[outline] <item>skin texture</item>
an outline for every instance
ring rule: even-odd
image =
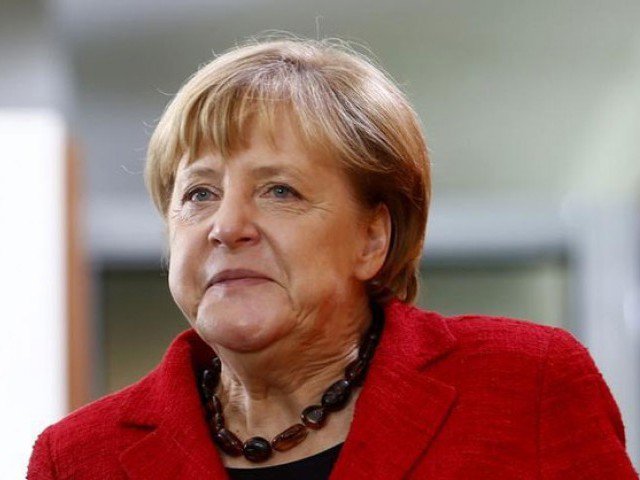
[[[326,387],[342,376],[344,368],[357,354],[358,339],[372,320],[364,285],[382,267],[389,245],[391,228],[388,210],[383,205],[367,210],[355,201],[350,185],[335,159],[307,151],[298,140],[286,116],[272,143],[262,130],[251,126],[246,147],[223,159],[216,151],[204,149],[194,162],[180,161],[168,215],[170,250],[169,284],[173,297],[195,330],[219,354],[223,365],[219,392],[228,426],[243,440],[256,435],[269,439],[296,422],[303,408],[318,401]],[[311,433],[304,443],[288,452],[275,454],[265,465],[284,463],[313,454],[344,440],[352,417],[356,391],[348,408],[333,415],[324,429]],[[251,269],[264,278],[229,281],[211,285],[212,276],[225,269]],[[227,466],[253,466],[241,458],[222,457]]]

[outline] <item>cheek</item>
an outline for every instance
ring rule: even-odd
[[[187,276],[187,269],[183,261],[183,258],[173,250],[171,255],[169,264],[168,285],[172,296],[175,302],[185,315],[190,319],[192,318],[193,307],[189,304],[191,304],[188,286]]]
[[[189,319],[194,318],[198,294],[199,283],[198,279],[200,274],[199,266],[202,262],[196,256],[199,249],[189,243],[189,237],[174,232],[170,236],[170,247],[169,264],[168,285],[175,302]]]
[[[184,275],[183,261],[179,254],[174,253],[176,252],[174,249],[170,255],[168,278],[169,289],[174,297],[179,293],[179,287],[185,282],[181,279]]]
[[[324,225],[320,228],[306,229],[304,234],[298,236],[299,241],[289,245],[289,252],[296,252],[291,258],[291,267],[301,273],[297,278],[306,284],[306,289],[319,291],[328,289],[340,291],[344,290],[346,284],[352,281],[357,258],[358,233],[353,223],[342,221],[337,221],[328,226]]]
[[[315,241],[321,244],[317,247],[322,250],[328,261],[332,263],[344,273],[350,272],[356,259],[358,250],[361,243],[361,232],[358,226],[356,218],[344,215],[338,218],[330,227],[323,230],[321,239]]]

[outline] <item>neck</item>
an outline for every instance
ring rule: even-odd
[[[371,314],[367,300],[348,308],[343,307],[333,312],[322,312],[322,318],[303,318],[297,323],[302,326],[286,338],[259,352],[236,352],[220,348],[215,348],[222,362],[222,367],[218,395],[223,405],[225,418],[231,430],[244,439],[257,435],[271,438],[290,426],[300,422],[300,414],[304,408],[313,404],[318,404],[323,393],[334,382],[344,377],[344,368],[356,358],[361,337],[371,322]],[[357,394],[352,396],[351,405],[341,415],[350,415]],[[351,421],[339,422],[347,429]],[[306,325],[316,328],[302,328]],[[333,434],[341,436],[339,431]]]

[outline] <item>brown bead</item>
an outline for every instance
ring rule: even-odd
[[[380,334],[383,329],[385,321],[384,314],[384,309],[379,305],[374,304],[372,307],[372,321],[369,330],[376,333]]]
[[[321,403],[324,408],[329,411],[336,411],[342,409],[346,404],[349,398],[351,392],[350,383],[346,380],[343,379],[336,382],[327,389],[322,397]]]
[[[304,424],[308,427],[314,429],[319,429],[323,427],[326,421],[326,412],[324,408],[320,405],[313,405],[304,409],[301,414],[301,418]]]
[[[225,428],[221,428],[220,430],[216,431],[213,437],[216,444],[226,453],[231,456],[240,456],[243,452],[243,445],[239,438],[233,433]]]
[[[206,400],[206,405],[209,410],[212,414],[220,413],[221,415],[222,411],[222,406],[220,401],[217,395],[216,394],[212,394],[212,396]]]
[[[219,378],[219,373],[209,369],[203,371],[201,381],[202,390],[207,398],[213,395],[217,386]]]
[[[300,443],[306,438],[308,431],[304,425],[300,424],[295,424],[276,436],[271,442],[271,446],[278,451],[285,451],[290,449]]]
[[[266,460],[272,455],[272,449],[270,443],[262,437],[253,437],[244,443],[243,454],[249,460],[253,462],[261,462]]]
[[[215,356],[212,360],[212,366],[214,371],[216,372],[220,372],[221,368],[221,362],[219,358],[220,357]]]
[[[362,343],[358,353],[359,358],[363,359],[368,362],[372,357],[376,347],[379,337],[378,333],[374,332],[368,332],[365,336]]]
[[[215,414],[214,414],[210,421],[210,424],[214,431],[218,431],[224,428],[225,427],[225,423],[224,418],[221,413],[217,413]]]
[[[365,359],[359,358],[350,363],[345,370],[345,376],[346,380],[355,385],[360,385],[364,378],[365,374],[368,364]]]

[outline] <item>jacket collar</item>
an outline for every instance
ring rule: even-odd
[[[151,479],[156,480],[206,478],[227,478],[224,467],[209,435],[209,431],[205,421],[205,411],[200,400],[197,386],[197,373],[210,363],[215,352],[190,328],[178,336],[172,343],[157,368],[132,388],[121,409],[120,424],[126,427],[142,429],[148,432],[141,440],[133,444],[120,455],[120,461],[128,476],[133,480]]]
[[[335,479],[393,480],[404,477],[419,457],[424,453],[444,422],[456,397],[455,388],[429,376],[428,368],[454,348],[456,340],[447,327],[445,319],[434,312],[425,312],[394,299],[385,306],[385,327],[362,390],[357,400],[350,430],[331,476]],[[196,384],[196,375],[212,358],[213,352],[191,328],[179,335],[172,343],[159,366],[139,383],[130,389],[122,408],[120,421],[123,426],[148,431],[145,435],[121,454],[120,460],[131,480],[153,479],[228,478],[221,460],[210,438]]]
[[[423,311],[393,299],[385,308],[385,326],[361,393],[356,402],[353,419],[349,433],[331,476],[331,480],[344,479],[391,480],[404,478],[438,433],[450,410],[456,397],[456,389],[428,375],[428,368],[455,348],[456,340],[447,327],[445,319],[436,313]]]

